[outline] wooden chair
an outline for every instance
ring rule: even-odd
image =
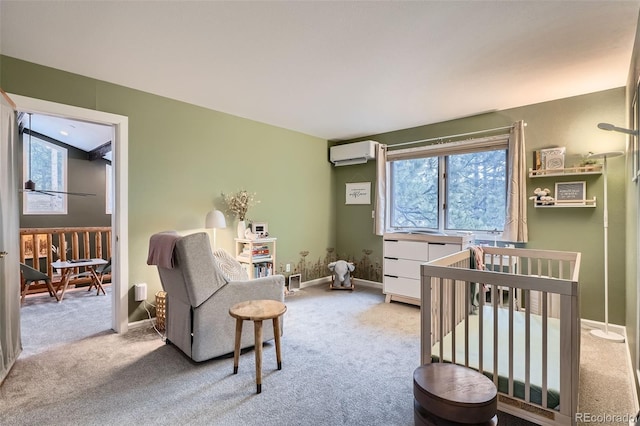
[[[53,288],[51,280],[49,276],[27,265],[20,262],[21,282],[22,287],[21,298],[21,303],[23,303],[26,296],[29,292],[29,286],[40,281],[44,281],[46,283],[50,296],[55,297],[58,302],[59,300],[57,294]]]

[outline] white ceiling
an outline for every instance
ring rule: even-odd
[[[111,126],[64,119],[65,118],[36,114],[22,116],[22,123],[24,127],[62,142],[88,152],[113,140],[113,131]]]
[[[323,138],[337,140],[384,132],[618,87],[626,85],[638,17],[640,1],[300,1],[294,2],[194,1],[23,1],[0,0],[1,14],[0,52],[6,55],[146,91]]]

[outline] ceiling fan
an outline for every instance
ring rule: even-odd
[[[32,141],[31,143],[32,128],[31,119],[32,113],[29,113],[29,157],[28,161],[29,167],[29,179],[24,184],[24,188],[19,191],[24,192],[33,192],[47,195],[51,196],[55,196],[55,194],[61,194],[79,196],[94,196],[97,194],[89,193],[75,192],[71,192],[51,190],[41,189],[37,189],[36,183],[31,179],[32,165]]]

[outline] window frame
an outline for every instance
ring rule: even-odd
[[[502,235],[504,229],[495,231],[446,229],[447,215],[447,198],[448,182],[447,157],[454,155],[488,151],[505,151],[505,184],[504,188],[505,196],[505,219],[507,212],[507,199],[509,172],[509,134],[503,134],[494,136],[444,143],[438,143],[412,148],[393,150],[389,149],[387,153],[387,170],[386,195],[387,203],[385,207],[389,213],[385,215],[385,227],[388,232],[405,232],[414,230],[418,232],[433,233],[448,233],[457,232],[464,233],[468,232],[480,237],[495,238]],[[438,192],[437,197],[438,201],[438,228],[403,228],[393,227],[391,223],[393,200],[393,175],[391,169],[393,161],[418,159],[427,157],[438,157]]]
[[[109,215],[113,214],[113,168],[111,163],[106,163],[105,166],[105,214]]]
[[[31,177],[31,167],[30,160],[33,161],[30,157],[30,149],[32,156],[33,151],[30,144],[39,143],[58,152],[62,157],[61,174],[63,178],[62,187],[56,191],[67,192],[68,176],[68,150],[64,147],[46,140],[35,135],[30,135],[26,130],[23,134],[23,182],[28,181]],[[68,215],[68,196],[65,194],[54,194],[53,197],[58,197],[61,201],[61,208],[57,210],[34,210],[29,200],[33,197],[49,197],[51,196],[35,192],[23,192],[23,215]],[[45,183],[41,182],[36,182],[36,190],[47,189]]]

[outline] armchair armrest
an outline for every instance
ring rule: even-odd
[[[268,299],[284,301],[284,294],[285,278],[281,275],[271,275],[273,276],[262,277],[251,280],[241,281],[233,281],[228,283],[227,285],[233,292],[236,300],[241,301],[247,300]]]

